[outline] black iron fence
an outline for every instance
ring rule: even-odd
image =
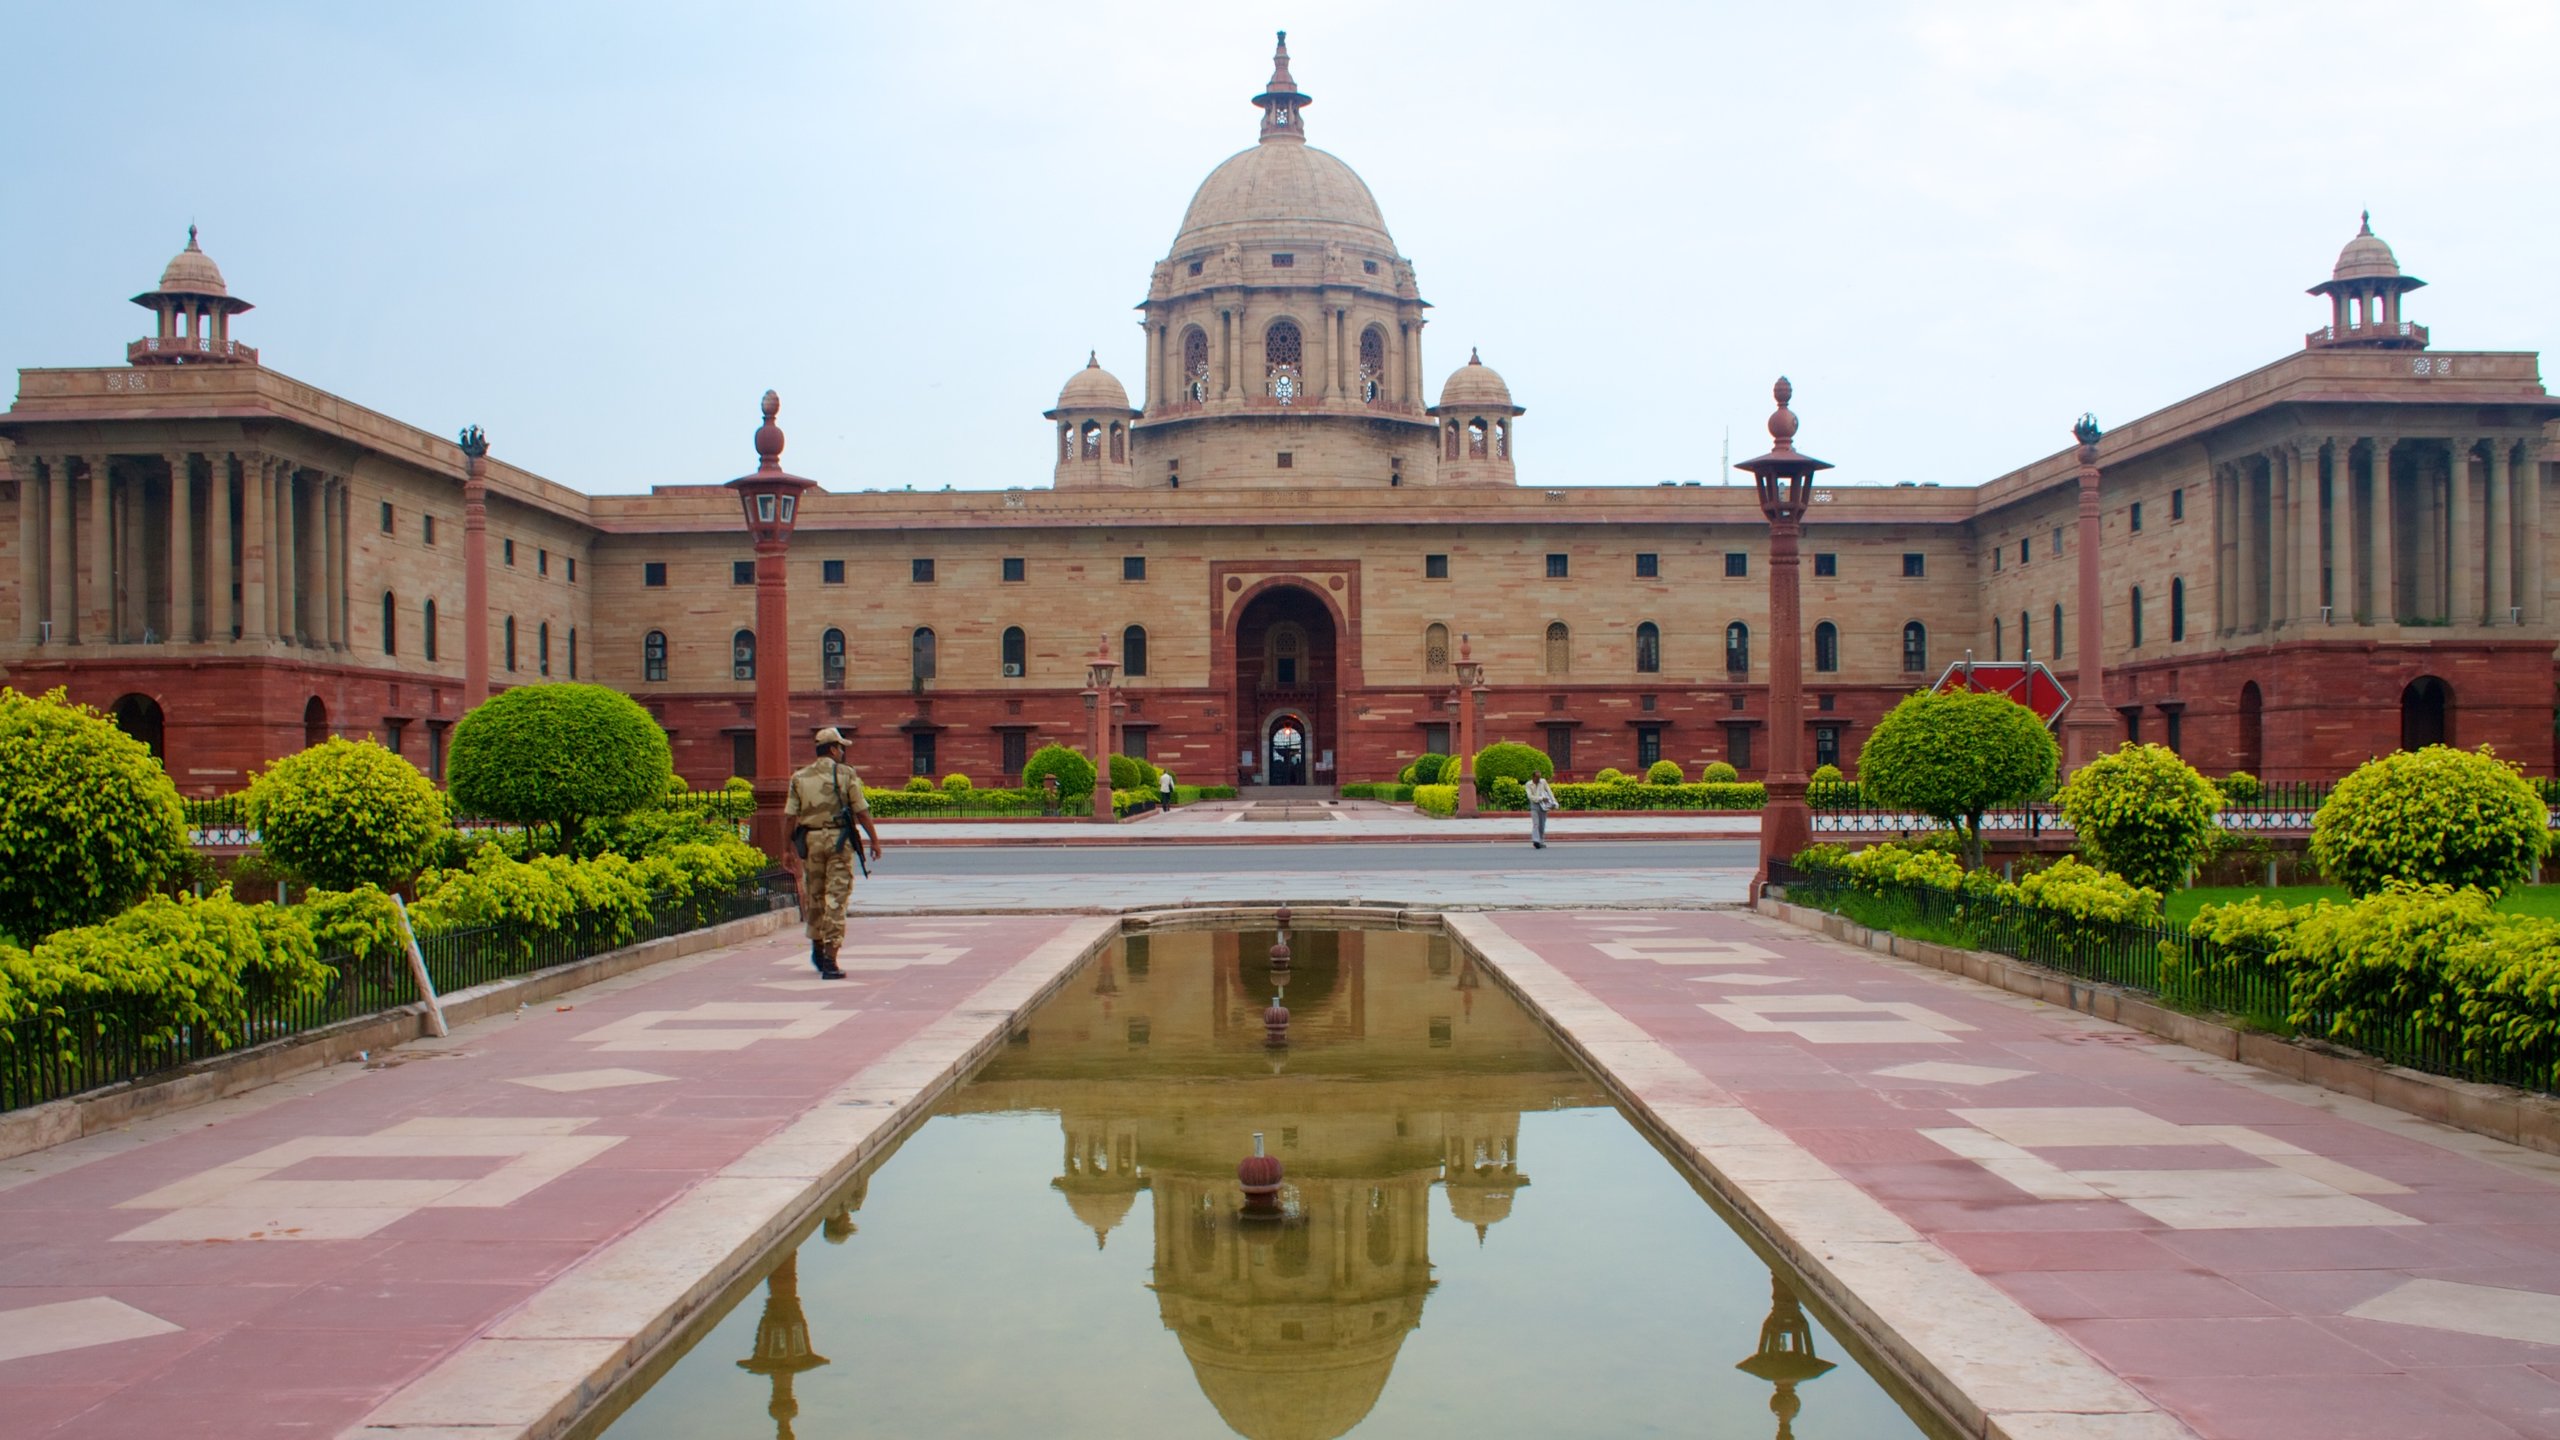
[[[1770,877],[1794,903],[1837,913],[1865,926],[2029,961],[2069,976],[2151,995],[2180,1010],[2229,1016],[2263,1032],[2316,1036],[2396,1065],[2439,1075],[2553,1093],[2560,1045],[2550,1042],[2468,1055],[2460,1032],[2431,1016],[2367,1017],[2341,1028],[2331,1008],[2300,1006],[2293,976],[2268,953],[2209,941],[2176,922],[2097,923],[2016,902],[1899,884],[1852,883],[1846,875],[1773,863]]]
[[[343,955],[327,959],[335,977],[322,993],[304,998],[252,992],[237,1012],[209,1022],[173,1020],[168,1002],[141,996],[55,1007],[0,1025],[0,1113],[166,1072],[208,1058],[405,1005],[418,998],[405,952],[361,957]],[[589,916],[557,929],[508,922],[421,936],[419,948],[439,994],[532,972],[620,947],[779,909],[794,902],[794,885],[787,872],[771,870],[736,890],[661,906],[628,936]]]

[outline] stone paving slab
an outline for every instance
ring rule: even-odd
[[[729,1256],[758,1252],[801,1200],[823,1193],[901,1113],[1001,1037],[1005,1021],[1112,932],[1099,920],[1035,916],[871,923],[856,930],[865,962],[853,980],[812,988],[804,940],[786,933],[625,977],[360,1064],[341,1065],[263,1093],[14,1159],[0,1177],[0,1430],[27,1438],[327,1436],[347,1431],[383,1406],[385,1423],[416,1427],[499,1425],[505,1432],[583,1401],[579,1378],[609,1379],[672,1307],[699,1302]]]
[[[1746,868],[1529,870],[1514,862],[1469,870],[1358,869],[1355,855],[1341,869],[1143,874],[1059,871],[1022,875],[905,875],[885,864],[855,890],[855,914],[1118,913],[1138,908],[1187,905],[1396,906],[1449,910],[1597,906],[1668,907],[1738,905],[1747,897],[1751,872]]]
[[[1850,1292],[1843,1309],[1890,1331],[1887,1350],[1952,1387],[1992,1434],[2087,1438],[2192,1434],[2208,1440],[2487,1440],[2560,1435],[2560,1160],[2198,1054],[2087,1016],[1846,946],[1744,911],[1607,911],[1455,916],[1451,925],[1622,1083],[1814,1275]]]
[[[959,820],[896,819],[880,822],[887,844],[1074,845],[1526,841],[1527,816],[1511,814],[1467,818],[1426,816],[1410,807],[1371,801],[1291,802],[1292,813],[1320,810],[1325,819],[1250,819],[1255,801],[1203,801],[1168,812],[1148,812],[1109,826],[1086,820],[1013,819]],[[1758,811],[1726,812],[1558,812],[1549,816],[1549,836],[1561,843],[1575,838],[1667,840],[1757,837]]]

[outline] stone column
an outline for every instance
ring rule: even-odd
[[[303,620],[305,600],[304,575],[307,541],[300,522],[297,501],[296,467],[289,461],[280,463],[278,474],[277,515],[280,556],[276,574],[280,585],[278,609],[278,637],[289,644],[300,644],[304,638]]]
[[[18,507],[19,643],[32,646],[39,641],[43,594],[39,591],[41,545],[43,538],[38,496],[37,463],[32,454],[18,454],[11,461]]]
[[[323,532],[321,564],[326,647],[334,649],[344,649],[347,611],[344,583],[346,570],[344,550],[348,498],[343,477],[323,477],[321,492],[323,503]]]
[[[74,523],[76,500],[71,471],[73,456],[58,453],[49,458],[50,475],[47,483],[49,546],[47,619],[51,622],[53,644],[68,644],[78,638],[75,591],[76,564]]]
[[[2289,449],[2278,447],[2262,452],[2268,469],[2269,504],[2267,530],[2269,583],[2267,606],[2269,631],[2292,624],[2299,618],[2294,608],[2295,508]]]
[[[2214,584],[2214,632],[2218,638],[2236,630],[2236,528],[2232,503],[2233,488],[2228,465],[2216,463],[2209,467],[2209,487],[2212,509]]]
[[[1221,306],[1218,312],[1218,332],[1213,346],[1214,392],[1216,398],[1222,400],[1228,398],[1232,392],[1235,317],[1233,311]]]
[[[194,593],[192,501],[192,456],[185,452],[172,452],[167,458],[171,470],[168,545],[169,606],[168,611],[169,641],[188,644],[197,638]]]
[[[84,457],[88,466],[89,528],[86,551],[87,571],[82,577],[83,598],[79,637],[83,644],[101,644],[113,641],[113,584],[116,571],[110,489],[111,457],[103,453]]]
[[[2537,624],[2543,620],[2545,604],[2546,564],[2544,552],[2544,458],[2540,443],[2527,441],[2518,467],[2517,528],[2521,565],[2519,602],[2525,624]]]
[[[2101,472],[2096,460],[2099,431],[2091,418],[2078,430],[2077,587],[2078,630],[2076,641],[2079,653],[2072,683],[2073,701],[2062,720],[2065,766],[2072,773],[2107,752],[2118,725],[2105,697],[2101,537]]]
[[[2487,447],[2481,527],[2486,538],[2487,593],[2483,620],[2490,625],[2508,624],[2510,606],[2514,606],[2511,567],[2515,536],[2512,479],[2509,463],[2510,438],[2492,436]]]
[[[2456,436],[2449,441],[2447,480],[2449,533],[2448,599],[2446,617],[2451,624],[2467,626],[2481,624],[2483,609],[2479,559],[2482,546],[2472,496],[2472,449],[2479,443],[2474,437]]]
[[[1319,304],[1313,334],[1305,335],[1302,359],[1306,398],[1321,402],[1330,402],[1334,395],[1333,377],[1333,314],[1330,306]]]
[[[2353,497],[2352,437],[2332,436],[2327,438],[2330,449],[2330,487],[2328,511],[2330,528],[2330,601],[2336,623],[2357,624],[2359,616]]]
[[[490,692],[490,623],[487,559],[488,551],[485,468],[485,442],[465,433],[466,478],[463,484],[465,592],[464,635],[464,684],[461,705],[467,711],[487,700]],[[781,651],[788,649],[788,636],[778,636],[767,643],[760,634],[759,641]]]
[[[2397,548],[2394,533],[2394,513],[2390,437],[2367,436],[2370,472],[2372,609],[2375,623],[2396,625],[2399,615]]]
[[[2322,600],[2322,536],[2320,492],[2321,467],[2319,439],[2306,436],[2297,437],[2285,453],[2290,466],[2294,499],[2292,520],[2296,542],[2293,555],[2294,580],[2293,613],[2298,625],[2318,625]]]
[[[234,457],[224,452],[209,453],[205,639],[217,644],[231,641],[234,627],[231,505],[231,467]]]
[[[272,478],[273,460],[254,451],[244,460],[242,482],[242,596],[240,609],[243,640],[263,643],[275,633],[272,576],[273,559]]]
[[[2252,462],[2245,458],[2231,465],[2234,481],[2236,529],[2236,586],[2235,629],[2243,633],[2261,628],[2263,621],[2259,583],[2262,563]]]

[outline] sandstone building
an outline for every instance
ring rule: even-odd
[[[262,761],[326,734],[374,734],[436,773],[465,692],[465,635],[484,635],[494,685],[593,679],[639,696],[673,734],[680,771],[703,784],[749,768],[759,659],[789,647],[795,730],[838,724],[874,779],[961,771],[991,783],[1047,740],[1085,741],[1085,663],[1105,644],[1128,678],[1128,746],[1198,783],[1324,783],[1385,777],[1416,752],[1449,747],[1452,662],[1467,649],[1492,687],[1477,734],[1541,745],[1571,777],[1663,758],[1758,770],[1768,748],[1765,531],[1748,488],[1574,486],[1572,457],[1522,449],[1523,406],[1473,353],[1433,388],[1419,280],[1358,175],[1304,138],[1308,104],[1279,53],[1254,143],[1205,179],[1146,288],[1146,372],[1136,393],[1089,361],[1049,407],[1050,482],[987,492],[810,494],[790,552],[791,635],[756,634],[750,547],[733,497],[713,483],[593,496],[490,459],[485,467],[486,607],[465,602],[466,457],[453,441],[288,378],[234,336],[245,310],[194,235],[139,304],[154,318],[121,365],[26,369],[0,432],[0,678],[23,689],[63,685],[153,741],[189,793],[233,790]],[[2101,444],[2106,697],[2122,733],[2172,744],[2208,771],[2327,777],[2403,742],[2485,743],[2550,774],[2556,697],[2546,493],[2555,418],[2534,354],[2445,351],[2401,307],[2417,286],[2367,225],[2317,287],[2328,317],[2294,354],[2114,430]],[[2065,449],[1971,489],[1825,486],[1805,536],[1806,754],[1847,764],[1883,710],[1966,654],[2079,666],[2075,458]]]

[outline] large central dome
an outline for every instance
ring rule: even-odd
[[[1393,243],[1371,190],[1347,164],[1328,152],[1301,143],[1265,142],[1229,158],[1207,177],[1193,197],[1172,249],[1177,253],[1248,240],[1280,229],[1314,241],[1334,239],[1393,249]]]

